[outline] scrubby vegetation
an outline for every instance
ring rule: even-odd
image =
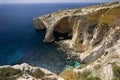
[[[119,11],[120,7],[120,6],[118,7],[116,7],[108,10],[104,15],[105,16],[101,16],[99,20],[100,22],[109,24],[113,25],[115,23],[113,22],[117,20],[120,13],[120,9]]]
[[[101,67],[101,65],[99,64],[95,66],[94,67],[95,70],[99,70]]]
[[[0,80],[15,80],[23,75],[23,72],[21,70],[12,68],[13,67],[3,67],[5,68],[0,68]],[[37,70],[36,68],[36,70],[32,72],[28,72],[28,74],[36,78],[40,78],[44,76],[46,74],[38,68]]]
[[[115,78],[115,80],[120,80],[120,66],[119,66],[115,63],[113,63],[112,66]]]
[[[33,72],[30,73],[30,75],[36,78],[40,78],[44,76],[46,74],[38,68],[39,69],[37,69]]]
[[[66,80],[77,80],[77,75],[73,70],[72,68],[68,68],[64,70],[59,76],[65,79]]]
[[[100,78],[99,77],[95,77],[91,75],[91,72],[86,70],[81,73],[78,74],[74,72],[72,68],[68,68],[64,70],[60,75],[60,77],[64,78],[66,80],[100,80]]]
[[[21,76],[22,76],[23,73],[21,73],[23,72],[18,69],[16,69],[9,67],[3,67],[5,68],[0,68],[0,80],[17,80],[15,79]]]
[[[78,74],[78,80],[89,80],[87,78],[91,73],[92,72],[86,70],[84,71],[83,72]]]
[[[98,77],[91,76],[86,79],[84,80],[102,80]]]

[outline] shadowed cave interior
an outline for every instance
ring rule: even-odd
[[[70,33],[61,33],[54,31],[55,41],[65,40],[70,39],[72,39],[72,34]]]

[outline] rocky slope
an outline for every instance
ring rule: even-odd
[[[6,66],[0,66],[0,80],[65,80],[59,77],[55,74],[50,71],[47,70],[43,68],[38,67],[34,67],[29,65],[25,63],[24,63],[20,65],[8,66],[10,65]]]
[[[120,3],[116,2],[114,3],[108,3],[97,5],[95,5],[88,7],[73,9],[69,9],[57,11],[50,14],[44,15],[33,19],[33,25],[34,23],[36,29],[38,30],[42,29],[46,29],[46,34],[44,40],[44,42],[52,42],[58,40],[56,43],[60,45],[63,50],[65,50],[68,55],[69,58],[73,58],[77,56],[82,63],[88,64],[83,67],[79,66],[78,68],[74,69],[74,73],[75,71],[79,76],[84,73],[85,70],[90,71],[90,75],[89,74],[86,78],[90,76],[91,75],[99,77],[102,80],[120,80],[120,34]],[[76,80],[77,79],[70,79],[72,80]],[[77,80],[82,80],[83,79],[79,79]],[[118,70],[115,69],[117,68]],[[116,74],[117,72],[117,76]]]

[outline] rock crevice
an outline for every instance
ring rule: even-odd
[[[112,3],[107,3],[103,4],[95,5],[88,7],[73,9],[68,9],[55,12],[54,12],[50,14],[39,17],[33,19],[33,24],[34,24],[36,29],[47,29],[45,37],[44,42],[51,42],[56,40],[55,32],[60,33],[58,34],[66,34],[67,37],[70,36],[72,37],[65,40],[63,35],[61,36],[63,37],[62,40],[55,42],[60,45],[62,50],[67,51],[65,52],[69,54],[69,58],[72,57],[77,56],[82,63],[91,63],[91,62],[93,63],[84,68],[89,71],[93,70],[94,71],[93,74],[99,74],[101,79],[101,80],[112,80],[114,79],[113,72],[110,73],[111,77],[110,79],[108,77],[109,74],[105,74],[109,72],[108,71],[104,71],[107,67],[112,71],[112,64],[115,63],[120,63],[120,44],[117,43],[120,41],[120,4],[119,2],[116,2]],[[97,63],[98,64],[100,65],[100,69],[103,70],[105,77],[102,75],[102,72],[98,73],[94,68],[94,67]],[[83,69],[77,69],[74,71],[81,73]],[[114,50],[110,50],[113,48],[114,48]],[[110,54],[115,53],[112,55]],[[111,59],[110,60],[110,61],[107,60]]]
[[[109,35],[116,27],[116,26],[120,27],[120,4],[117,2],[113,3],[108,3],[97,5],[92,6],[88,7],[73,9],[68,9],[55,12],[52,13],[47,15],[42,15],[44,16],[38,17],[33,19],[33,24],[34,24],[36,29],[47,29],[46,32],[45,39],[44,37],[44,42],[52,42],[56,40],[55,32],[59,33],[60,34],[66,34],[67,38],[69,35],[73,38],[67,39],[69,40],[64,40],[64,36],[60,37],[61,39],[62,37],[62,41],[59,41],[58,43],[66,45],[66,47],[65,45],[66,50],[72,49],[74,51],[79,53],[84,54],[84,57],[80,55],[80,59],[82,60],[90,54],[90,55],[97,53],[96,58],[99,54],[99,53],[103,53],[101,50],[106,48],[103,48],[98,49],[99,47],[100,46],[104,46],[104,42],[107,36],[111,36]],[[93,50],[97,48],[98,50],[100,51],[95,51]],[[87,61],[85,60],[85,62],[89,62]],[[91,61],[93,61],[92,59]]]

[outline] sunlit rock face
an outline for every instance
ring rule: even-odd
[[[43,68],[39,67],[30,66],[30,65],[26,63],[23,63],[19,65],[9,66],[11,65],[4,66],[0,66],[0,71],[1,73],[0,74],[2,73],[2,75],[0,75],[0,80],[1,79],[4,80],[65,80],[59,77],[55,74],[50,71]]]
[[[78,60],[79,60],[83,63],[89,63],[89,65],[85,65],[85,66],[81,68],[81,66],[80,66],[74,70],[78,75],[84,73],[86,70],[92,72],[90,73],[96,77],[98,77],[102,80],[110,80],[119,79],[119,76],[114,75],[116,74],[115,70],[118,71],[120,70],[119,67],[120,69],[120,3],[118,2],[114,2],[116,3],[108,3],[81,8],[74,9],[70,9],[59,11],[46,15],[39,17],[33,19],[33,25],[34,23],[36,29],[38,30],[41,29],[46,29],[46,33],[45,37],[44,42],[51,42],[55,41],[58,45],[59,44],[62,50],[66,51],[67,55],[68,53],[68,58],[72,58],[71,59],[77,56]],[[57,41],[56,41],[56,37],[61,40]],[[61,35],[60,38],[57,34]],[[86,78],[89,77],[88,75]],[[65,38],[68,37],[70,38]]]
[[[104,50],[110,47],[119,39],[120,33],[120,4],[117,2],[113,3],[108,3],[81,8],[74,9],[70,9],[59,11],[46,15],[39,17],[33,19],[33,24],[34,24],[36,29],[47,29],[45,37],[44,42],[53,42],[57,36],[55,36],[55,32],[59,33],[60,34],[65,34],[68,38],[68,36],[72,36],[72,37],[66,40],[64,40],[64,36],[63,36],[61,41],[57,42],[62,48],[66,50],[66,51],[71,50],[75,51],[83,63],[87,63],[92,62],[99,58],[105,52]]]

